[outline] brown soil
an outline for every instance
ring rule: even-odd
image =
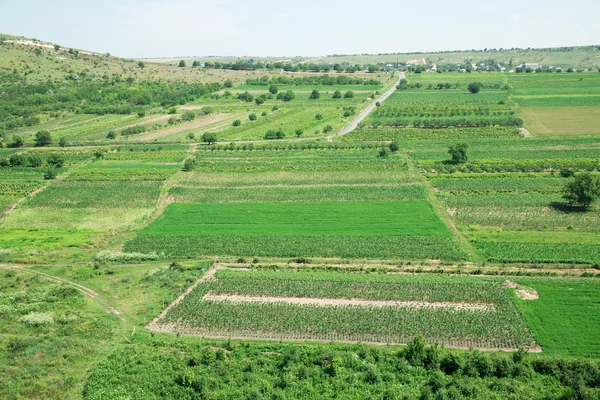
[[[502,286],[506,288],[510,288],[514,289],[518,287],[518,284],[509,280],[505,280],[502,285]]]
[[[434,302],[412,301],[384,301],[372,300],[328,298],[317,298],[254,296],[248,296],[229,294],[215,295],[210,292],[203,297],[203,300],[214,301],[227,301],[241,303],[284,303],[302,305],[333,306],[351,306],[374,307],[391,307],[414,308],[443,308],[467,310],[482,311],[496,310],[493,304],[466,303],[462,302]]]
[[[539,296],[538,292],[534,289],[521,287],[521,288],[516,290],[515,293],[520,299],[525,300],[536,300],[540,297]]]

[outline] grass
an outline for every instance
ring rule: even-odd
[[[598,126],[598,120],[600,120],[600,107],[596,106],[583,106],[581,107],[523,107],[518,111],[525,121],[526,126],[533,134],[541,136],[562,136],[585,135],[595,135],[600,134],[600,126]]]
[[[532,331],[545,353],[554,356],[600,357],[600,338],[595,334],[600,323],[600,289],[599,282],[591,280],[575,279],[566,280],[518,279],[519,283],[534,288],[539,294],[539,300],[529,301],[514,299],[517,305],[530,326]]]
[[[414,201],[396,202],[387,202],[326,202],[272,203],[190,204],[172,204],[165,211],[162,218],[142,231],[141,235],[160,236],[210,236],[215,235],[260,236],[264,235],[281,236],[406,236],[414,235],[433,236],[450,236],[450,232],[440,220],[427,201]]]

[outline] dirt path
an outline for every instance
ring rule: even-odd
[[[201,283],[210,280],[214,279],[214,276],[217,271],[222,268],[220,265],[216,264],[211,268],[205,274],[176,299],[155,318],[146,326],[146,328],[153,331],[162,332],[166,332],[170,333],[173,331],[167,326],[158,324],[158,321],[165,317],[169,310],[182,301],[184,297],[190,293],[193,289]]]
[[[519,128],[519,131],[522,133],[523,137],[531,137],[533,136],[530,131],[526,128]]]
[[[364,120],[373,110],[376,106],[377,102],[381,103],[386,100],[390,95],[396,91],[396,87],[399,83],[401,79],[404,79],[404,72],[399,72],[399,77],[398,82],[391,87],[391,88],[378,98],[375,100],[356,117],[345,127],[338,133],[331,135],[327,137],[328,141],[332,141],[333,137],[337,136],[341,136],[346,134],[352,131],[357,128],[358,124]]]
[[[26,268],[20,265],[12,264],[0,264],[0,268],[14,270],[40,276],[51,281],[58,283],[66,284],[73,287],[85,295],[93,299],[103,307],[108,313],[112,313],[118,316],[125,323],[125,319],[122,315],[122,313],[110,305],[104,300],[100,298],[98,293],[95,291],[78,283],[56,276],[46,273]]]
[[[45,182],[42,186],[36,189],[27,195],[19,199],[8,209],[4,213],[0,218],[0,226],[16,209],[16,208],[22,204],[28,199],[32,198],[44,190],[48,187],[56,182],[59,182],[65,179],[73,170],[68,170],[62,175],[57,176],[54,180]],[[80,168],[87,163],[77,167]]]
[[[450,229],[463,248],[468,254],[471,259],[471,261],[478,262],[482,261],[474,247],[460,232],[456,226],[449,212],[441,201],[437,197],[435,194],[435,190],[426,177],[425,177],[417,171],[411,159],[408,160],[409,171],[419,178],[425,189],[430,202],[442,220]]]
[[[494,311],[496,307],[492,304],[485,304],[458,302],[437,302],[415,301],[384,301],[353,299],[327,298],[284,297],[274,297],[268,296],[264,297],[258,296],[249,296],[229,294],[213,295],[210,292],[203,297],[203,300],[214,301],[228,301],[236,303],[283,303],[299,305],[338,306],[384,307],[419,308],[440,308],[460,310],[487,311]]]
[[[147,141],[173,135],[179,133],[193,129],[197,129],[210,124],[214,123],[219,122],[232,117],[232,115],[228,114],[217,114],[210,117],[197,119],[190,123],[183,123],[164,130],[159,130],[140,137],[138,139],[143,141]]]

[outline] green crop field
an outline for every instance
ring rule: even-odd
[[[506,348],[533,345],[533,340],[523,320],[499,284],[456,278],[421,279],[409,276],[377,276],[328,273],[229,271],[216,272],[216,279],[199,285],[157,323],[184,334],[216,336],[236,336],[281,339],[347,340],[373,342],[401,343],[418,333],[423,334],[427,340],[445,345]],[[343,305],[343,299],[363,300],[365,305]],[[308,304],[294,304],[302,299],[314,301]],[[341,305],[331,305],[328,301],[341,301]],[[388,304],[407,302],[405,306]],[[480,308],[467,309],[469,305]]]

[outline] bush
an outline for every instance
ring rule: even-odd
[[[242,123],[240,119],[237,119],[233,121],[232,126],[236,127],[241,125]]]
[[[213,108],[208,106],[204,106],[203,108],[202,106],[201,112],[205,114],[206,115],[213,113],[214,109]]]
[[[42,166],[43,162],[42,158],[40,156],[33,154],[35,155],[30,155],[28,158],[29,165],[32,167],[36,168]]]
[[[116,134],[115,131],[112,130],[108,132],[106,136],[107,139],[114,139],[116,138]]]
[[[9,147],[18,148],[22,146],[23,146],[24,142],[23,138],[22,138],[19,136],[14,135],[12,139],[12,141]]]
[[[332,98],[334,99],[338,99],[342,98],[342,95],[340,91],[338,90],[337,90],[333,93]]]
[[[568,183],[564,189],[564,193],[563,198],[571,204],[574,205],[580,206],[585,209],[591,206],[600,196],[600,178],[589,173],[582,173],[575,177],[574,181]]]
[[[145,132],[145,127],[141,125],[137,125],[135,126],[129,127],[122,130],[121,133],[122,136],[126,136],[138,134]]]
[[[195,119],[196,115],[193,111],[185,111],[181,117],[181,120],[186,121],[191,121]]]
[[[468,147],[468,143],[457,143],[455,144],[450,146],[448,150],[448,152],[451,156],[453,162],[457,164],[464,163],[467,161],[467,154],[466,154]]]
[[[301,129],[297,129],[295,132],[296,136],[298,137],[302,136],[303,132],[303,130]]]
[[[59,147],[65,147],[67,143],[65,138],[63,137],[60,138],[58,143]]]
[[[56,169],[52,168],[47,168],[44,174],[44,179],[49,180],[55,179],[57,175]]]
[[[321,120],[323,119],[323,115],[321,113],[317,113],[315,116],[315,120]]]
[[[257,115],[255,113],[251,113],[250,115],[249,113],[248,119],[251,121],[255,121],[257,119]]]
[[[399,143],[396,141],[392,141],[389,145],[389,150],[392,152],[397,152],[399,149]]]
[[[333,128],[331,125],[327,125],[323,128],[323,132],[326,133],[328,133],[332,132]]]
[[[35,145],[38,146],[46,146],[51,144],[52,140],[50,132],[46,130],[41,130],[36,133],[35,138]]]
[[[25,166],[27,162],[27,160],[25,156],[18,154],[14,154],[9,158],[9,162],[11,166]]]
[[[193,171],[196,167],[196,160],[193,158],[187,158],[184,162],[183,166],[182,167],[182,171],[186,172]]]
[[[483,85],[479,82],[473,82],[475,83],[471,83],[468,85],[468,89],[470,93],[475,94],[479,93]]]
[[[344,98],[348,98],[347,99],[355,97],[354,96],[354,95],[352,91],[348,91],[344,94]]]
[[[267,140],[282,139],[286,136],[282,129],[281,128],[277,130],[268,130],[263,138]]]
[[[58,168],[62,167],[64,164],[64,160],[60,155],[56,154],[52,154],[48,157],[47,162],[47,164],[55,167]]]
[[[320,94],[317,90],[313,90],[310,95],[309,98],[310,99],[315,100],[320,98]]]

